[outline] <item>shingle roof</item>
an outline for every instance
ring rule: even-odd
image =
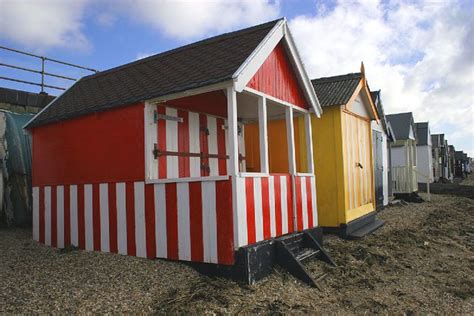
[[[354,73],[350,74],[336,76],[320,78],[311,80],[321,106],[343,105],[347,103],[350,99],[358,85],[362,77],[361,73]]]
[[[392,128],[395,134],[396,139],[399,140],[405,140],[409,139],[409,135],[410,129],[413,123],[413,116],[411,112],[406,112],[408,113],[402,113],[386,115],[388,122],[390,122]]]
[[[428,137],[430,137],[429,130],[429,126],[428,122],[418,122],[420,123],[415,123],[416,131],[416,135],[417,145],[428,145]]]
[[[57,97],[49,95],[46,93],[35,93],[24,91],[5,88],[0,88],[0,102],[5,103],[22,106],[27,106],[39,108],[43,108],[49,103]]]
[[[269,32],[281,19],[237,31],[221,35],[168,51],[83,78],[77,82],[31,122],[28,127],[32,127],[63,120],[120,106],[128,105],[141,101],[218,83],[230,80],[236,71],[256,48]]]

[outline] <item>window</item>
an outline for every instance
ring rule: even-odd
[[[149,105],[147,109],[147,179],[166,179],[189,178],[216,176],[226,176],[228,167],[227,123],[225,118],[176,108],[159,104],[160,105]]]

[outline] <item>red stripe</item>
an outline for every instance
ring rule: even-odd
[[[70,245],[71,243],[71,230],[70,209],[70,186],[65,184],[64,189],[64,246],[66,247]]]
[[[45,206],[44,191],[44,187],[40,185],[39,190],[39,242],[44,243],[45,241]]]
[[[191,257],[192,261],[203,262],[203,233],[202,229],[203,225],[202,211],[202,193],[201,182],[189,182],[189,188],[190,216],[190,224],[191,246]]]
[[[274,189],[275,209],[275,218],[276,232],[276,236],[278,236],[282,235],[282,219],[281,208],[282,210],[281,203],[281,189],[280,176],[276,175],[278,176],[274,176]]]
[[[53,247],[57,247],[57,186],[51,186],[51,238],[51,244]]]
[[[302,203],[302,196],[301,192],[302,188],[301,178],[297,176],[296,178],[295,176],[295,181],[296,201],[296,211],[297,225],[297,229],[298,231],[303,230],[303,224]]]
[[[85,211],[84,206],[85,208],[84,197],[84,185],[79,185],[77,186],[78,192],[78,198],[77,196],[78,204],[78,236],[79,242],[78,240],[78,245],[80,249],[85,249]]]
[[[167,254],[169,259],[178,260],[178,236],[177,213],[177,187],[176,183],[168,183],[165,185],[166,197],[166,215],[167,237]]]
[[[148,258],[156,258],[156,243],[155,220],[155,216],[154,193],[154,185],[145,185],[145,218],[146,240],[146,249]]]
[[[288,227],[288,231],[289,233],[294,231],[293,216],[293,198],[292,181],[290,176],[286,176],[287,188],[287,207]]]
[[[308,217],[308,227],[311,228],[314,226],[313,217],[313,209],[312,194],[311,183],[311,179],[310,177],[306,177],[305,179],[306,183],[307,207]]]
[[[166,150],[166,121],[164,120],[158,120],[157,123],[158,135],[157,139],[158,143],[157,145],[159,150],[167,151]],[[167,176],[167,157],[164,155],[158,157],[158,176],[160,179],[168,177]],[[163,106],[158,106],[157,109],[157,113],[160,114],[165,115],[166,113],[166,108]]]
[[[247,219],[248,244],[256,243],[256,239],[255,216],[254,193],[254,182],[253,178],[245,178],[246,203]],[[220,194],[217,191],[216,194]]]
[[[108,193],[109,215],[109,243],[110,251],[114,253],[118,253],[117,236],[117,211],[116,188],[116,183],[109,183],[108,188]]]
[[[135,216],[134,201],[135,203],[134,194],[134,182],[126,182],[126,215],[127,237],[127,254],[131,256],[135,256],[136,254],[135,227]]]
[[[263,224],[263,233],[264,239],[268,239],[271,238],[270,217],[270,211],[269,190],[269,181],[267,177],[262,177],[261,179],[262,191],[262,202]]]
[[[234,262],[233,225],[232,196],[232,189],[230,179],[225,181],[216,181],[216,210],[217,230],[218,264],[233,264]]]
[[[178,110],[178,116],[184,119],[182,123],[178,123],[178,151],[188,153],[189,151],[189,112],[181,110]],[[190,157],[183,157],[181,155],[178,159],[179,177],[190,177]]]
[[[93,204],[92,203],[93,211],[92,209],[93,221],[93,240],[94,250],[96,251],[100,251],[101,249],[101,233],[100,210],[100,199],[99,184],[93,184],[92,200]]]
[[[208,135],[204,132],[207,127],[207,116],[203,114],[199,114],[200,134],[200,143],[201,153],[206,154],[206,156],[209,152],[208,147]],[[203,166],[210,167],[209,160],[209,158],[205,157],[207,158],[201,158],[201,167]],[[201,176],[209,176],[210,173],[207,168],[201,168]]]
[[[224,128],[224,119],[219,118],[216,120],[217,130],[217,145],[218,155],[221,156],[225,156],[226,154],[225,132]],[[218,159],[219,176],[220,175],[226,175],[227,173],[227,159]]]

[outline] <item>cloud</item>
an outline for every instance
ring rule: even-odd
[[[121,4],[127,11],[132,13],[135,20],[140,23],[144,23],[172,38],[177,38],[181,40],[195,39],[211,33],[219,33],[232,30],[238,27],[251,25],[277,18],[280,11],[280,5],[278,1],[258,0],[222,0],[200,1],[168,0],[157,1],[153,0],[146,0],[138,1],[120,0]]]
[[[69,47],[79,49],[88,49],[90,44],[81,30],[82,26],[81,22],[83,17],[86,4],[85,0],[64,1],[60,0],[45,0],[41,1],[25,0],[0,0],[0,36],[29,48],[39,51],[55,47]]]
[[[148,53],[140,52],[138,53],[137,54],[135,60],[138,60],[149,57],[155,54],[151,53]]]
[[[416,121],[430,121],[432,133],[446,133],[449,141],[459,149],[471,150],[469,154],[473,155],[474,121],[473,117],[474,105],[473,95],[474,77],[474,28],[470,20],[474,11],[473,6],[462,2],[421,2],[417,3],[400,1],[382,2],[368,0],[359,2],[339,1],[332,10],[322,4],[316,4],[314,14],[296,17],[289,22],[291,30],[310,76],[315,77],[329,76],[359,71],[359,63],[363,60],[371,89],[382,89],[382,97],[386,113],[413,111]]]

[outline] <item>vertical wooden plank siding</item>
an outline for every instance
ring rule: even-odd
[[[42,243],[52,245],[53,236],[56,236],[55,247],[62,248],[68,245],[65,240],[75,243],[74,229],[62,229],[69,225],[78,227],[79,249],[119,253],[133,256],[225,264],[233,264],[234,244],[231,180],[221,181],[190,182],[162,184],[147,184],[140,182],[87,184],[83,185],[63,185],[55,187],[54,194],[51,186],[33,187],[33,202],[36,221],[35,236]],[[75,212],[71,212],[70,220],[63,216],[67,204],[70,210],[78,210],[78,217],[74,216]],[[78,192],[77,198],[63,198],[66,192]],[[40,229],[48,237],[40,239]],[[48,214],[40,216],[46,207]],[[261,228],[268,235],[268,228]],[[57,224],[51,225],[53,217]],[[51,199],[55,196],[56,203]],[[262,221],[269,222],[268,218]]]
[[[306,109],[309,107],[296,75],[294,71],[283,43],[279,43],[267,58],[260,68],[250,81],[247,86],[253,89],[260,91],[277,98],[295,105]]]

